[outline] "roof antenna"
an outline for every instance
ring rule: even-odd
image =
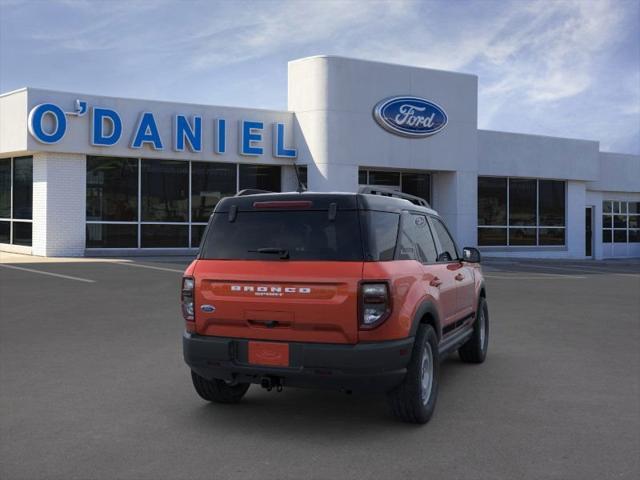
[[[297,163],[294,163],[293,165],[295,172],[298,186],[296,192],[298,193],[302,193],[306,191],[307,189],[306,187],[301,180],[300,174]]]

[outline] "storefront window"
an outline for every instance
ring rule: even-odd
[[[241,165],[229,163],[199,162],[106,157],[87,157],[86,214],[86,248],[198,248],[210,214],[221,197],[236,195],[239,182],[241,190],[247,188],[280,191],[281,166]],[[10,226],[3,225],[0,216],[0,242],[7,228],[10,236]],[[0,189],[3,184],[4,166],[0,160]],[[22,239],[28,236],[25,228],[19,232]]]
[[[493,227],[489,228],[478,228],[478,245],[507,245],[507,228],[496,228]]]
[[[0,243],[10,243],[10,234],[11,222],[2,220],[1,222],[0,220]]]
[[[195,248],[199,247],[201,241],[205,230],[207,225],[195,225],[191,227],[191,248]]]
[[[537,184],[536,180],[524,179],[509,179],[509,226],[536,226],[536,188]]]
[[[565,246],[565,226],[566,222],[565,205],[565,182],[552,180],[523,179],[502,177],[478,177],[478,246]]]
[[[141,220],[152,222],[188,222],[188,200],[189,178],[189,167],[188,162],[167,160],[150,160],[142,159],[141,164]]]
[[[86,248],[137,248],[138,244],[137,236],[138,224],[113,224],[109,223],[105,224],[93,224],[87,224],[87,233]]]
[[[627,243],[627,231],[625,230],[615,230],[614,229],[613,234],[614,243]]]
[[[520,246],[536,246],[536,228],[518,228],[510,227],[509,230],[509,245]]]
[[[281,167],[277,166],[259,165],[253,165],[241,164],[239,167],[239,190],[250,189],[255,189],[264,190],[272,192],[281,192]]]
[[[539,221],[541,226],[565,226],[565,211],[564,207],[565,191],[565,182],[549,180],[539,180]]]
[[[401,178],[401,188],[402,192],[430,201],[430,175],[423,173],[407,173],[403,172]]]
[[[539,236],[538,240],[540,245],[565,245],[565,228],[539,228]]]
[[[13,159],[13,219],[32,219],[32,204],[33,170],[32,157],[21,157]]]
[[[87,157],[87,198],[86,202],[87,220],[118,221],[136,221],[138,214],[138,159],[128,158]]]
[[[11,159],[0,159],[0,218],[11,218]]]
[[[395,187],[400,187],[400,172],[379,171],[373,170],[369,170],[369,184],[372,185],[384,186]]]
[[[32,246],[32,240],[33,181],[33,160],[31,156],[0,159],[0,243],[6,243],[24,246]]]
[[[640,243],[640,202],[634,202],[605,200],[602,207],[603,211],[602,223],[603,227],[603,243]]]
[[[237,188],[237,169],[235,164],[231,164],[204,162],[192,162],[191,210],[192,214],[191,222],[207,222],[215,206],[219,200],[225,197],[235,195]]]
[[[495,177],[478,177],[478,225],[506,225],[507,207],[507,179]]]
[[[431,174],[422,172],[407,172],[375,170],[364,169],[360,168],[358,174],[358,181],[360,185],[369,185],[383,187],[401,191],[401,192],[416,196],[425,200],[431,203]]]
[[[187,225],[173,225],[151,224],[143,224],[141,227],[141,248],[185,248],[189,246],[188,242],[189,228]]]
[[[614,228],[618,228],[625,229],[627,228],[627,216],[625,215],[615,215],[613,218],[613,224]]]
[[[17,245],[26,246],[32,246],[32,222],[13,222],[13,244]]]
[[[298,166],[297,168],[299,179],[299,180],[302,184],[303,188],[306,189],[308,188],[308,170],[307,166]]]

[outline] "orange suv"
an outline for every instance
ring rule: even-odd
[[[219,202],[207,225],[197,258],[188,266],[182,281],[181,304],[186,327],[183,339],[184,359],[189,366],[195,390],[205,400],[222,403],[238,403],[252,383],[280,391],[284,386],[339,389],[347,392],[356,391],[386,392],[394,416],[406,422],[426,423],[435,409],[440,376],[439,361],[456,349],[464,362],[483,363],[487,351],[489,326],[486,293],[477,249],[469,248],[459,250],[441,218],[424,200],[389,190],[366,188],[357,193],[260,193],[247,190]]]

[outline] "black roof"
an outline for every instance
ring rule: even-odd
[[[407,199],[367,193],[319,192],[285,192],[281,193],[258,193],[242,194],[238,196],[224,198],[216,205],[215,213],[228,212],[234,207],[239,211],[252,211],[256,209],[254,203],[278,201],[307,201],[312,203],[307,210],[328,210],[331,203],[336,204],[337,210],[368,210],[385,211],[398,213],[409,210],[437,215],[435,211],[427,207],[413,203]]]

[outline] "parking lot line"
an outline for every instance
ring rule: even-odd
[[[184,269],[181,270],[168,268],[164,267],[160,267],[148,265],[134,263],[132,262],[114,262],[115,264],[134,267],[151,269],[154,270],[165,271],[179,273],[184,273]]]
[[[0,268],[1,267],[34,273],[49,276],[60,278],[88,283],[96,283],[96,281],[94,280],[77,277],[60,274],[38,270],[20,267],[14,265],[0,264]]]
[[[521,280],[541,280],[570,279],[585,279],[585,276],[570,275],[552,274],[536,274],[524,276],[520,275],[499,275],[485,274],[484,277],[494,279]]]
[[[599,267],[587,266],[572,265],[558,266],[541,264],[539,265],[529,264],[531,263],[515,262],[519,265],[524,267],[542,269],[547,269],[564,271],[571,270],[582,272],[605,274],[617,274],[620,273],[615,271],[609,270],[605,270]]]

